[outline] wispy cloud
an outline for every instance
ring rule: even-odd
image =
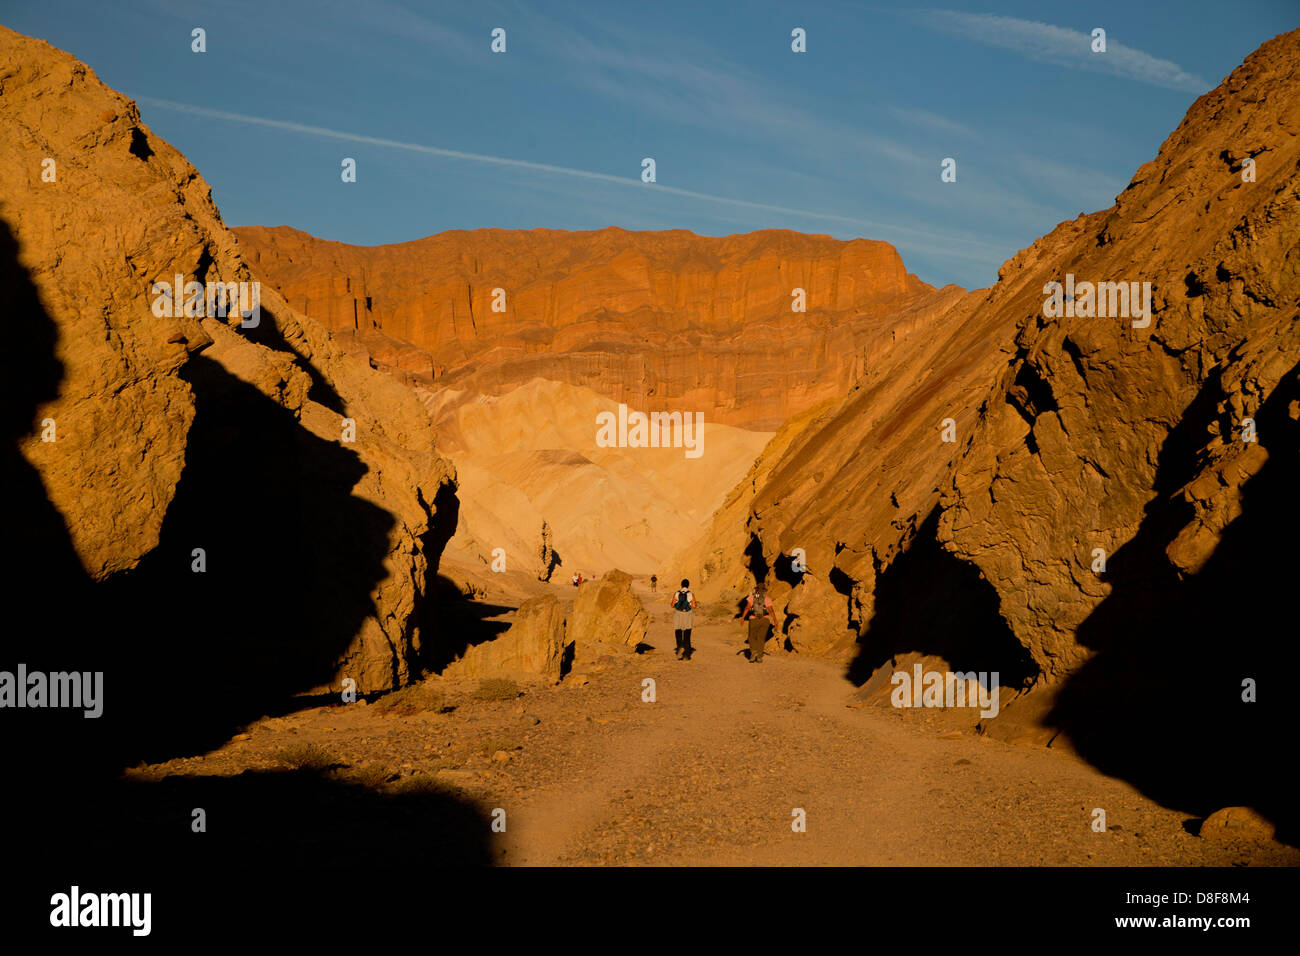
[[[597,17],[583,18],[580,28],[532,12],[527,31],[542,46],[567,51],[566,63],[557,65],[571,82],[622,103],[639,113],[753,140],[773,163],[785,156],[783,185],[789,185],[794,169],[811,165],[820,173],[810,185],[813,191],[859,197],[872,192],[884,202],[905,201],[944,211],[945,218],[955,210],[982,218],[986,249],[1005,250],[1009,241],[993,242],[993,234],[1030,235],[1060,219],[1057,197],[1089,204],[1106,193],[1106,185],[1079,195],[1078,184],[1046,173],[1053,163],[1013,176],[985,167],[977,188],[957,192],[939,187],[938,166],[941,157],[965,155],[950,144],[935,152],[933,141],[960,138],[962,146],[973,147],[988,137],[968,124],[919,107],[877,106],[882,123],[856,122],[842,114],[820,115],[807,109],[807,98],[737,63],[704,37],[652,36]],[[1025,194],[1025,178],[1047,189],[1049,205]],[[890,235],[877,235],[906,250],[905,230],[896,230]],[[1106,183],[1106,174],[1080,170],[1088,184]],[[939,250],[913,242],[911,248],[931,257]],[[1009,228],[1009,224],[1037,224],[1029,229]],[[906,174],[916,170],[932,171],[921,177]]]
[[[513,169],[570,177],[642,190],[650,195],[663,194],[750,210],[756,210],[812,220],[845,224],[876,238],[884,238],[901,245],[906,241],[926,243],[928,248],[941,247],[950,257],[986,262],[993,247],[985,240],[949,234],[941,234],[915,228],[844,215],[728,197],[661,184],[645,184],[640,179],[520,159],[483,154],[371,136],[289,121],[219,110],[139,95],[136,102],[152,107],[171,110],[192,116],[247,124],[289,132]]]
[[[541,46],[566,51],[565,61],[556,67],[566,71],[570,82],[624,104],[642,113],[711,131],[723,130],[764,144],[765,148],[786,146],[805,157],[810,153],[839,156],[871,154],[894,163],[928,163],[931,157],[910,147],[906,142],[809,113],[798,104],[798,95],[735,62],[703,38],[666,34],[655,36],[629,31],[624,25],[594,16],[584,17],[579,27],[530,11],[529,32]]]
[[[968,126],[935,113],[917,108],[886,107],[886,112],[895,118],[910,125],[942,134],[953,134],[975,139],[978,134]]]
[[[1081,203],[1083,208],[1101,208],[1110,203],[1127,185],[1129,181],[1093,169],[1072,164],[1053,161],[1037,155],[1011,153],[1006,160],[1014,166],[1017,176],[1036,182],[1056,195],[1064,197],[1069,196]]]
[[[1212,86],[1201,78],[1184,70],[1176,64],[1124,45],[1108,37],[1106,53],[1092,53],[1090,34],[1041,22],[992,14],[976,14],[945,10],[931,10],[915,13],[916,21],[928,28],[999,48],[1011,50],[1032,60],[1071,68],[1105,73],[1172,90],[1200,93]]]

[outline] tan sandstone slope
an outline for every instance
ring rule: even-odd
[[[29,497],[10,504],[18,523],[9,543],[21,561],[66,542],[63,570],[32,571],[33,586],[67,611],[78,580],[95,602],[86,642],[114,656],[115,700],[125,701],[127,684],[145,693],[184,687],[197,708],[213,708],[203,692],[268,698],[332,687],[351,677],[363,693],[401,684],[419,663],[427,584],[444,537],[436,503],[451,491],[451,467],[436,455],[428,417],[410,390],[344,352],[324,328],[290,308],[273,288],[262,285],[260,324],[241,329],[239,317],[157,317],[154,280],[245,281],[253,279],[204,182],[185,158],[142,125],[136,104],[107,87],[84,64],[43,42],[0,28],[0,216],[4,223],[6,327],[5,406],[15,450],[7,450],[7,472]],[[27,638],[70,648],[52,610]],[[342,441],[348,420],[355,424],[355,441]]]
[[[999,721],[1047,730],[1034,739],[1070,741],[1091,760],[1167,798],[1206,810],[1245,798],[1283,817],[1277,753],[1290,722],[1279,708],[1288,691],[1277,683],[1253,705],[1254,682],[1295,671],[1294,625],[1286,597],[1294,587],[1295,559],[1300,277],[1300,31],[1268,41],[1216,89],[1202,97],[1110,208],[1063,224],[1003,265],[993,289],[975,292],[864,375],[847,398],[772,445],[692,558],[722,570],[706,587],[730,598],[745,586],[746,567],[773,568],[795,645],[856,654],[849,674],[888,695],[892,667],[924,655],[966,670],[991,670],[1038,682],[1039,690],[1012,704]],[[1051,317],[1045,314],[1046,284],[1076,281],[1151,282],[1155,316],[1146,328],[1125,317]],[[1206,768],[1207,753],[1234,763],[1231,773]],[[807,573],[790,569],[796,547],[807,553]],[[947,418],[955,420],[955,443],[941,441]]]

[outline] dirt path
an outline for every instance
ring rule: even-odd
[[[741,625],[734,621],[696,628],[694,660],[676,661],[666,613],[657,609],[648,640],[657,650],[580,665],[559,686],[530,689],[519,699],[481,700],[470,686],[439,685],[448,706],[403,713],[378,706],[335,705],[264,720],[212,754],[139,769],[137,776],[216,775],[282,768],[286,748],[312,744],[330,753],[336,779],[388,792],[421,781],[454,791],[478,807],[486,821],[498,807],[506,812],[506,832],[491,835],[490,853],[502,865],[1147,865],[1300,864],[1300,851],[1274,844],[1230,847],[1200,839],[1183,826],[1192,818],[1149,801],[1125,782],[1107,777],[1065,752],[1006,743],[973,734],[945,737],[911,713],[848,706],[853,689],[835,663],[781,652],[754,666],[741,655]],[[1107,832],[1093,832],[1093,808],[1106,810]],[[643,701],[645,679],[654,680],[655,702]],[[803,810],[806,830],[794,831],[795,810]]]
[[[1188,816],[1158,807],[1129,787],[1060,752],[1012,746],[976,735],[944,740],[890,715],[846,707],[851,689],[835,664],[794,654],[770,655],[758,666],[739,656],[739,624],[729,623],[695,630],[696,657],[685,663],[659,651],[607,677],[627,701],[603,697],[597,732],[577,735],[544,759],[527,787],[509,798],[510,827],[501,842],[502,862],[518,865],[578,864],[851,865],[930,864],[1128,864],[1240,862],[1242,854],[1209,847],[1182,826]],[[657,621],[649,638],[659,649],[673,646],[669,626]],[[1092,809],[1106,809],[1108,832],[1092,832]],[[655,679],[656,702],[642,702],[642,680]],[[799,809],[804,812],[806,831],[791,828]],[[1300,855],[1279,849],[1293,863]]]

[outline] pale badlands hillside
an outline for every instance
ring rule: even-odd
[[[592,390],[538,378],[497,396],[462,392],[455,389],[420,390],[439,436],[438,449],[456,463],[460,507],[457,528],[443,555],[449,562],[482,572],[492,567],[494,549],[503,549],[507,568],[533,571],[543,522],[551,529],[560,562],[554,574],[567,580],[575,571],[588,577],[614,567],[645,576],[672,577],[671,555],[701,534],[728,492],[762,450],[771,434],[704,420],[690,447],[603,447],[595,442],[600,414],[618,415],[618,404]]]

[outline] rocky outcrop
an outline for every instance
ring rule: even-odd
[[[861,683],[913,654],[961,671],[1000,671],[1004,687],[1037,686],[1004,709],[1008,737],[1072,746],[1087,759],[1163,800],[1201,814],[1229,804],[1248,803],[1279,823],[1279,838],[1297,840],[1293,803],[1276,762],[1291,720],[1279,698],[1257,696],[1263,673],[1291,673],[1299,662],[1294,642],[1273,640],[1293,578],[1286,560],[1300,529],[1292,492],[1300,463],[1300,135],[1299,30],[1266,43],[1216,89],[1203,96],[1110,208],[1063,224],[1003,265],[993,289],[971,293],[942,315],[919,324],[904,348],[882,355],[842,402],[812,420],[737,490],[746,519],[714,530],[714,541],[744,556],[745,569],[776,575],[775,595],[815,646],[838,648],[845,628],[857,639],[849,675]],[[1150,318],[1111,289],[1094,296],[1083,283],[1144,283],[1152,290]],[[1207,774],[1198,753],[1237,753],[1240,775]],[[743,569],[733,566],[726,586],[743,585]],[[807,571],[794,569],[794,550],[806,555]]]
[[[773,431],[787,418],[847,389],[894,332],[893,314],[935,296],[935,290],[906,272],[898,253],[885,242],[845,241],[775,229],[714,239],[683,231],[635,232],[612,228],[592,232],[483,230],[449,232],[402,244],[362,248],[321,240],[290,228],[241,227],[236,231],[255,271],[282,291],[291,305],[336,330],[346,331],[381,364],[413,384],[497,395],[537,378],[587,387],[606,398],[648,411],[703,410],[711,421],[762,431]],[[806,312],[792,312],[794,289],[806,293]],[[503,311],[492,311],[497,289],[503,290]]]
[[[1152,161],[1140,168],[1112,208],[1064,225],[1004,266],[992,308],[1019,317],[1015,353],[990,397],[979,408],[979,433],[967,447],[945,491],[939,535],[951,552],[977,566],[1000,596],[1001,614],[1044,671],[1058,677],[1079,665],[1088,653],[1076,636],[1081,625],[1114,590],[1117,573],[1160,577],[1158,565],[1138,569],[1124,560],[1140,530],[1152,516],[1165,523],[1160,544],[1139,560],[1164,564],[1172,576],[1198,574],[1243,506],[1243,488],[1275,453],[1295,454],[1277,429],[1252,441],[1262,410],[1300,360],[1296,307],[1300,297],[1300,214],[1296,173],[1300,152],[1300,84],[1296,80],[1297,33],[1267,44],[1195,105]],[[1043,316],[1044,284],[1069,273],[1081,280],[1151,282],[1154,313],[1147,329],[1121,317]],[[1106,571],[1095,570],[1099,549],[1107,557]],[[1243,180],[1243,161],[1250,158],[1254,174]]]
[[[649,615],[632,589],[630,575],[618,569],[605,573],[599,580],[585,581],[580,587],[568,620],[568,638],[574,642],[576,659],[589,660],[603,652],[632,653],[644,642],[649,626]]]
[[[958,299],[946,313],[927,315],[901,348],[882,356],[840,404],[817,416],[755,468],[766,479],[737,489],[749,503],[744,539],[731,523],[732,540],[793,586],[792,602],[809,593],[800,618],[839,619],[863,633],[874,615],[878,579],[923,530],[994,592],[994,608],[1045,675],[1059,678],[1088,656],[1075,637],[1079,625],[1110,591],[1107,575],[1091,570],[1097,547],[1110,556],[1133,538],[1153,506],[1177,499],[1180,518],[1161,553],[1176,575],[1198,571],[1241,509],[1242,487],[1269,458],[1267,442],[1242,439],[1300,357],[1295,311],[1297,298],[1296,118],[1300,108],[1294,77],[1295,33],[1268,43],[1212,93],[1200,99],[1154,160],[1141,168],[1113,208],[1065,223],[1002,266],[996,287]],[[1151,282],[1154,315],[1148,328],[1138,318],[1045,316],[1045,285],[1069,274],[1081,281]],[[807,554],[807,574],[783,570],[795,548]],[[1184,460],[1177,480],[1160,472],[1176,452]],[[1242,181],[1243,160],[1255,157],[1256,181]]]
[[[446,678],[479,678],[500,677],[517,679],[559,681],[574,660],[589,663],[606,654],[629,654],[637,651],[648,633],[650,618],[634,591],[630,574],[614,569],[599,579],[583,582],[571,607],[566,608],[554,595],[546,594],[524,601],[514,614],[510,627],[501,635],[472,646],[441,672]]]
[[[1215,811],[1202,822],[1199,832],[1201,838],[1215,843],[1266,842],[1274,838],[1276,830],[1274,825],[1254,811],[1247,807],[1229,807]]]
[[[591,232],[478,230],[449,232],[409,243],[367,248],[320,240],[288,227],[237,229],[254,271],[282,290],[293,305],[328,325],[374,363],[417,389],[435,422],[440,452],[454,459],[462,480],[460,522],[447,556],[460,570],[487,565],[503,550],[511,567],[531,562],[538,527],[548,521],[563,572],[619,567],[643,575],[666,572],[674,555],[693,541],[779,424],[844,394],[856,377],[962,294],[955,286],[937,291],[908,274],[889,244],[770,230],[715,239],[684,232],[631,232],[614,228]],[[636,412],[702,415],[708,444],[699,459],[665,451],[603,446],[596,441],[595,417],[623,403]],[[793,311],[797,288],[807,311]]]
[[[512,625],[501,636],[469,648],[461,659],[444,670],[443,677],[462,678],[502,677],[523,680],[541,679],[553,683],[561,679],[566,648],[573,642],[567,637],[564,607],[553,595],[546,594],[526,601],[516,610]]]
[[[898,333],[848,395],[790,421],[777,435],[716,517],[706,541],[682,554],[682,566],[708,599],[732,599],[747,591],[753,573],[769,576],[770,594],[782,604],[791,640],[801,651],[853,653],[857,636],[874,614],[875,579],[915,538],[938,503],[942,483],[958,455],[956,442],[945,442],[945,419],[952,419],[953,434],[968,439],[975,418],[971,410],[1009,358],[1014,319],[985,309],[986,291],[964,295],[953,290],[938,311],[932,305],[898,316]]]
[[[0,27],[0,108],[7,132],[0,144],[0,215],[8,225],[6,285],[32,291],[8,320],[21,355],[6,351],[6,409],[21,460],[57,516],[99,604],[99,632],[121,624],[134,632],[118,664],[143,686],[166,670],[170,682],[200,681],[199,668],[216,683],[211,692],[258,698],[339,687],[349,677],[363,693],[399,686],[419,667],[421,636],[430,612],[423,600],[448,529],[438,528],[440,502],[453,490],[451,467],[436,455],[426,413],[410,391],[343,349],[326,329],[292,309],[271,286],[260,288],[260,318],[210,314],[201,298],[196,314],[177,315],[154,282],[249,283],[254,279],[213,204],[208,186],[183,156],[144,127],[134,103],[103,85],[85,65],[46,44]]]
[[[414,384],[434,419],[441,452],[453,458],[462,477],[460,526],[447,551],[460,568],[488,563],[498,547],[514,566],[530,559],[537,527],[549,522],[564,571],[620,567],[641,574],[666,571],[674,555],[692,541],[778,424],[841,397],[855,378],[961,297],[957,287],[935,290],[907,274],[896,252],[886,243],[836,240],[775,229],[717,239],[674,232],[456,231],[397,245],[366,248],[319,240],[287,227],[237,229],[255,271],[284,291],[290,302],[334,328],[398,379]],[[708,447],[699,461],[653,450],[599,447],[595,441],[594,416],[621,403],[642,412],[700,413],[708,430]],[[792,312],[795,288],[805,291],[807,312]],[[504,312],[493,311],[493,289],[504,290]]]

